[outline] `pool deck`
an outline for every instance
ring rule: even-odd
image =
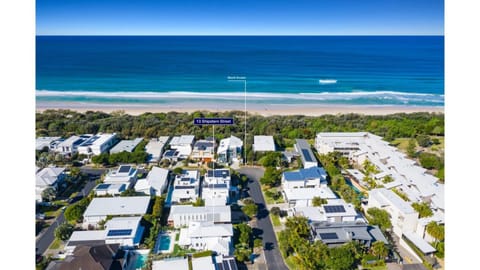
[[[174,249],[175,239],[176,233],[175,231],[171,231],[169,232],[165,232],[161,233],[158,235],[154,251],[155,254],[162,253],[172,253]],[[161,238],[161,236],[165,236],[163,235],[168,235],[170,238],[170,242],[169,249],[167,250],[160,250]]]
[[[133,250],[132,253],[129,264],[127,265],[125,269],[130,270],[137,270],[142,268],[136,268],[136,263],[139,256],[144,255],[148,255],[150,251],[148,250]]]

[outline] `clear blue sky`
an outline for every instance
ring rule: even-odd
[[[37,0],[36,5],[36,29],[38,35],[444,35],[444,0],[254,0],[171,0],[167,1],[149,0]]]

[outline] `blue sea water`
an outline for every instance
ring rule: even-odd
[[[36,36],[36,96],[37,101],[134,104],[139,103],[173,104],[177,102],[221,102],[225,104],[243,102],[243,83],[227,81],[228,76],[247,76],[248,102],[263,104],[333,104],[444,106],[444,36],[438,36]]]

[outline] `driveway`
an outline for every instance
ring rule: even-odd
[[[265,258],[267,263],[268,269],[283,270],[288,270],[284,262],[279,250],[277,241],[269,215],[269,212],[266,208],[266,204],[261,191],[260,185],[258,180],[264,175],[264,168],[250,168],[242,168],[237,171],[245,175],[249,178],[248,187],[249,187],[250,195],[258,206],[257,222],[256,226],[261,232],[261,236],[263,237],[263,241]]]

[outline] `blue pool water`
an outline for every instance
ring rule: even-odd
[[[145,266],[148,259],[148,254],[138,254],[137,259],[135,265],[135,269],[143,268]]]
[[[171,241],[170,236],[166,235],[162,235],[161,237],[160,235],[160,243],[159,250],[161,251],[165,251],[169,250],[170,244]]]

